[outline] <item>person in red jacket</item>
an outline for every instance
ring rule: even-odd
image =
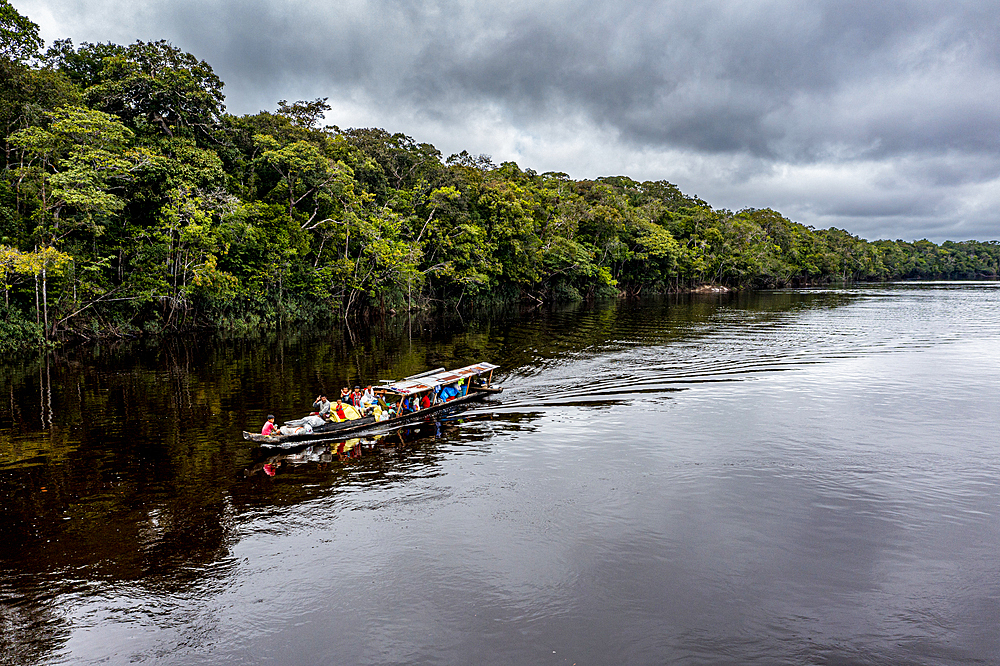
[[[274,415],[268,415],[267,420],[263,426],[261,432],[261,434],[266,436],[274,434],[278,431],[278,427],[274,424]]]

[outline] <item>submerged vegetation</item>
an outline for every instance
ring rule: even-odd
[[[164,41],[127,45],[56,42],[45,51],[36,25],[0,0],[0,134],[3,144],[0,184],[0,273],[4,293],[0,308],[0,350],[70,336],[132,335],[204,327],[237,331],[441,304],[562,300],[683,290],[707,283],[743,288],[905,278],[995,278],[1000,267],[1000,242],[866,241],[837,228],[819,230],[793,222],[772,210],[722,211],[664,181],[640,182],[621,176],[576,181],[563,173],[539,173],[465,152],[445,158],[431,145],[379,129],[320,127],[327,100],[279,102],[275,111],[239,116],[225,113],[223,83],[208,64]]]

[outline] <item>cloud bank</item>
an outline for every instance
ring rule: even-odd
[[[636,0],[626,7],[590,0],[492,3],[479,0],[226,1],[14,0],[15,7],[42,26],[44,38],[124,42],[165,38],[211,63],[225,83],[229,110],[240,114],[275,108],[278,99],[331,98],[327,122],[343,127],[378,126],[435,144],[444,154],[466,150],[541,171],[565,171],[576,178],[623,174],[639,179],[666,179],[722,208],[773,207],[794,220],[819,227],[838,226],[866,238],[1000,239],[1000,31],[1000,5],[985,2],[723,1]]]

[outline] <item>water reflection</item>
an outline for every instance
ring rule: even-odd
[[[716,617],[714,649],[756,660],[775,648],[773,640],[745,641],[747,605],[763,608],[777,634],[792,640],[815,595],[859,597],[883,583],[884,567],[913,568],[912,559],[939,547],[910,534],[941,526],[919,506],[935,502],[976,512],[995,482],[971,492],[967,468],[955,471],[949,487],[967,490],[974,499],[946,492],[938,482],[948,462],[929,468],[880,466],[850,428],[883,403],[892,415],[878,422],[880,445],[916,447],[936,426],[907,430],[914,382],[899,381],[852,402],[823,403],[836,382],[807,368],[836,364],[844,382],[864,383],[848,362],[878,354],[902,354],[991,335],[999,329],[996,289],[974,292],[939,285],[660,299],[492,313],[471,321],[452,315],[413,321],[393,320],[333,331],[300,331],[252,341],[183,336],[159,345],[132,341],[73,348],[0,367],[8,398],[0,407],[0,493],[6,537],[0,545],[0,655],[18,655],[14,663],[51,663],[69,648],[100,656],[100,645],[81,643],[80,625],[113,643],[138,628],[172,626],[135,649],[136,659],[150,659],[201,623],[212,598],[243,606],[272,593],[242,588],[245,577],[265,587],[272,565],[269,538],[293,548],[317,548],[344,533],[336,548],[384,561],[399,591],[423,576],[440,584],[401,601],[430,623],[420,598],[474,613],[489,606],[496,622],[438,614],[480,635],[467,649],[524,661],[524,643],[504,643],[500,622],[519,635],[558,636],[590,640],[575,627],[616,623],[600,610],[629,600],[620,651],[644,662],[663,655],[711,661],[703,630]],[[251,448],[238,436],[271,412],[288,419],[307,411],[316,393],[439,367],[455,367],[483,360],[502,365],[505,394],[447,421],[427,423],[380,438],[312,444],[278,452]],[[919,395],[921,409],[943,422],[962,408],[964,377],[937,377],[938,385],[956,400],[938,409],[935,394]],[[368,625],[404,657],[407,615],[396,611]],[[387,552],[369,532],[417,546],[454,547],[462,560]],[[204,641],[220,626],[250,641],[253,620],[231,626],[217,616],[204,623]],[[324,602],[304,581],[300,599],[282,595],[289,622],[302,604]],[[428,534],[422,542],[385,527],[399,514]],[[345,573],[339,597],[373,584],[360,573]],[[985,438],[987,417],[970,412],[964,423]],[[702,419],[687,429],[677,413],[698,409]],[[797,592],[773,591],[783,577],[793,577]],[[422,517],[430,506],[447,515],[441,524]],[[745,387],[764,378],[769,391],[759,396]],[[391,598],[395,591],[381,579],[374,590]],[[336,653],[337,660],[364,661],[359,654]],[[658,635],[665,623],[677,630],[668,639]],[[307,569],[289,573],[314,584]],[[478,527],[474,539],[459,526]],[[234,642],[218,648],[233,655]]]
[[[444,458],[459,449],[466,451],[487,447],[495,424],[507,431],[527,429],[536,415],[522,414],[495,423],[493,413],[470,414],[458,412],[373,436],[336,440],[305,442],[283,447],[255,447],[250,450],[251,461],[238,475],[245,482],[231,487],[234,505],[238,509],[265,504],[288,506],[322,496],[328,498],[345,489],[353,491],[360,487],[385,487],[418,478],[431,478]]]
[[[397,428],[390,433],[339,440],[329,440],[299,443],[280,447],[257,447],[252,450],[254,464],[243,471],[243,477],[249,478],[259,475],[274,477],[281,473],[295,471],[300,472],[305,467],[328,473],[333,463],[346,464],[357,464],[392,453],[418,442],[448,434],[454,434],[462,420],[457,416],[445,421],[434,419],[403,428]]]

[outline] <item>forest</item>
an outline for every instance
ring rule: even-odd
[[[4,292],[0,310],[0,351],[71,339],[147,335],[194,329],[240,332],[436,308],[620,297],[690,290],[705,284],[747,289],[895,279],[996,279],[1000,265],[1000,242],[867,241],[838,228],[817,229],[791,221],[771,209],[720,210],[663,180],[638,182],[623,175],[576,181],[564,173],[540,172],[466,152],[445,157],[432,145],[384,129],[322,126],[328,100],[278,101],[275,110],[240,116],[226,113],[223,84],[210,65],[164,41],[129,44],[55,42],[46,48],[36,24],[0,0],[0,273]]]

